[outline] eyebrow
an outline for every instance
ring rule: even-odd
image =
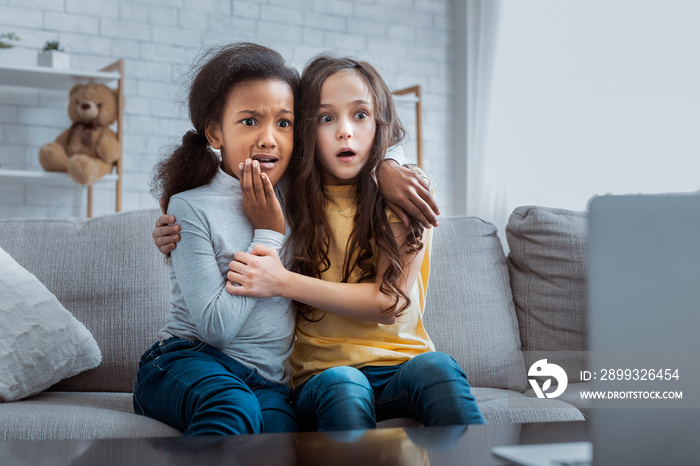
[[[259,117],[263,115],[261,112],[255,110],[251,110],[245,109],[247,110],[242,110],[236,113],[239,115],[242,114],[250,114],[254,116]],[[278,112],[278,116],[280,114],[289,114],[293,115],[295,114],[291,111],[287,109],[283,109]]]
[[[352,102],[352,105],[370,105],[370,103],[364,100],[360,99],[359,99]],[[333,106],[332,104],[322,103],[319,106],[319,108],[332,108]]]

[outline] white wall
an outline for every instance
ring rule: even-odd
[[[605,0],[583,1],[531,0],[527,1],[503,0],[501,10],[484,175],[486,210],[472,213],[494,222],[502,231],[513,208],[522,205],[540,205],[585,211],[589,199],[595,194],[688,191],[700,189],[700,29],[697,22],[700,17],[700,2],[693,0]]]
[[[452,153],[451,94],[452,85],[451,0],[72,0],[0,0],[0,32],[16,32],[22,39],[14,49],[0,49],[0,63],[34,65],[37,52],[46,40],[59,40],[71,55],[74,69],[96,70],[119,58],[125,58],[126,86],[123,211],[157,206],[148,189],[153,166],[164,147],[177,142],[188,127],[181,76],[202,46],[243,40],[256,41],[277,49],[299,69],[314,55],[323,51],[351,55],[373,62],[392,89],[421,84],[423,95],[424,162],[437,181],[438,198],[444,212],[451,210],[450,158]],[[65,109],[67,93],[43,92],[0,85],[0,164],[3,168],[40,169],[36,156],[40,145],[53,140],[69,123]],[[0,218],[16,216],[68,216],[85,214],[85,194],[72,188],[27,186],[5,181],[0,188]],[[114,211],[114,189],[96,189],[94,215]],[[414,127],[413,104],[398,104],[409,130]],[[414,151],[415,140],[408,140],[406,152]]]

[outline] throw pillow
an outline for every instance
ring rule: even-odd
[[[15,401],[38,393],[61,380],[97,366],[101,363],[101,352],[92,335],[82,323],[78,321],[36,277],[21,266],[6,252],[0,248],[0,401]]]
[[[531,206],[523,206],[515,209],[506,226],[506,234],[509,247],[508,265],[514,302],[520,328],[520,338],[527,368],[540,359],[549,358],[548,362],[560,365],[567,372],[569,383],[580,382],[580,371],[586,368],[587,332],[586,290],[588,221],[586,213],[561,209]]]

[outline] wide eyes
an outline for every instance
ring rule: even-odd
[[[355,119],[362,120],[368,118],[369,116],[368,112],[364,110],[360,110],[353,114],[353,118]],[[319,117],[319,121],[322,123],[329,123],[335,120],[334,119],[331,115],[325,114],[324,114]]]
[[[278,121],[276,125],[277,127],[286,128],[293,126],[291,121],[286,119],[281,119],[283,120]],[[253,118],[248,118],[241,120],[241,123],[246,126],[256,126],[257,124],[256,120]]]

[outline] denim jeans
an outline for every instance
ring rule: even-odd
[[[310,379],[295,390],[294,395],[297,413],[302,430],[321,430],[326,431],[375,428],[377,421],[400,417],[410,417],[418,420],[425,426],[481,424],[485,422],[473,396],[465,374],[453,358],[443,352],[430,352],[421,354],[402,364],[395,366],[368,366],[357,369],[346,366],[330,368]]]
[[[202,342],[172,338],[153,345],[141,358],[134,388],[133,404],[136,413],[156,419],[184,432],[186,436],[205,435],[229,435],[268,432],[293,432],[299,429],[291,401],[291,390],[288,386],[271,382],[259,375],[255,369],[250,369],[216,349]]]

